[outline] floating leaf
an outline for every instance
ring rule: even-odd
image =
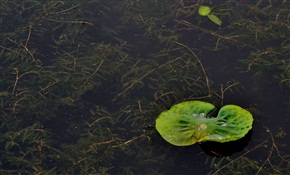
[[[191,145],[197,142],[212,141],[221,142],[225,142],[234,141],[241,138],[245,136],[252,127],[253,119],[251,114],[246,110],[238,106],[234,105],[227,105],[221,108],[219,112],[217,117],[213,118],[207,117],[210,112],[214,110],[215,107],[211,104],[206,102],[198,101],[186,101],[172,106],[170,110],[165,111],[160,114],[156,121],[156,129],[165,140],[170,143],[177,146],[186,146]]]
[[[221,26],[222,22],[216,15],[210,14],[209,13],[208,17],[211,21],[220,26]]]
[[[203,16],[207,16],[211,21],[220,26],[222,23],[222,22],[216,15],[212,14],[211,13],[211,8],[207,6],[200,6],[200,8],[198,10],[199,15]]]
[[[206,6],[200,6],[200,8],[198,10],[199,15],[204,16],[205,16],[209,15],[211,11],[210,7]]]

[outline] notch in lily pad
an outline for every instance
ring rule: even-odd
[[[200,6],[198,10],[199,15],[203,16],[207,16],[211,21],[220,26],[221,26],[222,22],[217,16],[211,13],[211,8],[207,6]]]
[[[236,105],[227,105],[222,107],[219,111],[217,117],[207,117],[215,108],[215,106],[209,103],[201,101],[186,101],[172,106],[169,110],[162,112],[156,120],[156,128],[160,135],[168,142],[174,145],[179,146],[187,146],[202,142],[209,141],[213,141],[222,143],[237,140],[245,136],[252,128],[253,118],[250,112]]]

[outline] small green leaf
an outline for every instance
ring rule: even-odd
[[[210,14],[211,10],[211,8],[207,6],[200,6],[198,10],[199,15],[204,16],[206,16]]]
[[[221,26],[222,22],[216,15],[212,14],[211,13],[211,8],[207,6],[200,6],[200,8],[198,10],[199,15],[203,16],[207,16],[211,21],[220,26]]]
[[[216,15],[210,14],[209,13],[208,17],[211,21],[220,26],[221,26],[222,22]]]

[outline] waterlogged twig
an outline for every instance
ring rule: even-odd
[[[154,102],[155,102],[164,97],[170,95],[176,94],[176,92],[175,91],[171,91],[163,93],[163,91],[161,91],[161,93],[158,97],[157,95],[156,97],[154,93],[155,98]]]
[[[260,148],[263,144],[267,142],[268,138],[266,139],[261,143],[255,147],[250,150],[248,150],[243,154],[235,159],[224,165],[213,173],[210,175],[215,175],[219,172],[222,172],[220,171],[228,166],[228,165],[233,163],[237,161],[246,155],[255,150],[258,148]]]
[[[85,81],[80,87],[80,88],[87,84],[87,83],[90,79],[91,78],[96,74],[102,65],[104,61],[105,60],[101,60],[101,61],[98,66],[97,66],[95,70]]]
[[[287,160],[282,157],[278,148],[275,142],[274,138],[272,134],[268,128],[266,128],[266,129],[270,136],[271,140],[271,146],[269,154],[267,157],[267,158],[263,163],[258,170],[255,175],[258,175],[260,173],[267,163],[270,165],[273,170],[280,174],[282,174],[282,172],[281,172],[275,168],[271,162],[271,160],[270,159],[275,149],[277,154],[282,160],[282,161],[287,162],[289,164],[290,164],[290,160]]]
[[[230,85],[225,88],[224,88],[223,84],[221,84],[220,91],[221,94],[220,95],[215,92],[213,92],[214,94],[218,96],[221,100],[221,106],[223,106],[224,98],[224,94],[225,96],[226,91],[235,86],[239,84],[240,83],[236,82]]]
[[[156,68],[153,69],[146,73],[142,76],[136,80],[125,89],[114,97],[112,101],[114,101],[120,96],[129,90],[135,85],[140,82],[146,77],[158,69],[159,69],[178,60],[182,58],[181,57],[177,57],[176,59],[169,61],[161,65]]]
[[[93,23],[91,22],[86,21],[82,20],[73,20],[75,21],[71,20],[59,20],[51,19],[47,18],[46,20],[59,23],[63,23],[78,24],[84,24],[93,25]]]
[[[33,62],[37,61],[36,60],[34,57],[33,53],[29,50],[27,46],[29,42],[31,35],[32,28],[32,24],[31,23],[28,27],[28,32],[27,37],[25,41],[24,46],[21,42],[20,44],[15,41],[11,40],[13,39],[7,38],[10,42],[11,42],[17,45],[20,45],[31,57]],[[7,49],[6,47],[5,49]],[[10,48],[9,50],[11,50]]]
[[[29,31],[28,29],[28,35],[26,41],[24,45],[22,43],[21,45],[24,49],[25,50],[26,50],[31,57],[34,63],[36,61],[33,54],[32,53],[28,48],[27,46],[29,42],[31,35],[32,25],[31,23],[28,27]]]
[[[90,127],[91,127],[96,123],[97,123],[102,120],[104,119],[108,119],[112,120],[112,118],[108,116],[104,116],[104,117],[99,118],[95,120],[95,121],[90,124],[87,125]]]
[[[51,82],[45,87],[44,88],[40,87],[41,90],[38,92],[42,97],[43,95],[42,93],[43,91],[45,95],[46,94],[50,91],[48,91],[44,92],[46,89],[47,89],[53,86],[59,82],[60,82],[60,80],[56,80],[53,82]]]
[[[4,50],[12,51],[13,50],[9,48],[4,46],[0,45],[0,49],[1,48]]]
[[[25,75],[35,73],[33,74],[37,74],[37,72],[35,71],[29,71],[24,73],[20,75],[19,74],[19,69],[18,68],[14,68],[14,69],[16,73],[15,81],[14,84],[13,89],[11,94],[14,95],[16,90],[17,85],[20,79],[21,78]]]
[[[16,112],[16,108],[19,102],[23,100],[25,100],[26,96],[25,96],[23,97],[22,97],[18,99],[17,98],[17,102],[16,100],[15,102],[12,106],[12,111],[14,115]],[[27,92],[29,91],[24,91],[19,94],[16,95],[19,95]]]
[[[204,33],[206,33],[216,37],[218,37],[218,38],[215,48],[216,49],[218,48],[218,44],[221,38],[222,39],[227,40],[233,42],[241,44],[245,46],[251,47],[252,48],[256,48],[252,46],[239,40],[239,37],[241,37],[241,35],[227,36],[222,35],[217,33],[218,32],[215,32],[202,28],[187,21],[183,20],[178,20],[180,21],[176,21],[179,23],[185,25],[192,28],[187,29],[179,29],[182,30],[187,30],[196,29],[202,31]]]
[[[206,72],[202,63],[195,53],[194,53],[192,49],[185,45],[179,42],[174,42],[177,44],[184,47],[189,50],[190,54],[191,52],[192,54],[199,64],[201,68],[204,75],[207,87],[208,94],[205,96],[201,97],[197,97],[196,99],[207,98],[211,96],[211,91],[208,77]]]
[[[150,141],[151,140],[150,137],[145,134],[142,134],[136,137],[133,137],[133,138],[122,143],[117,145],[112,146],[112,148],[118,147],[122,146],[127,145],[140,138],[146,138]]]
[[[112,143],[116,141],[118,141],[118,139],[113,139],[106,141],[102,142],[94,143],[90,145],[90,147],[94,147],[102,145],[106,145]]]
[[[275,168],[275,167],[270,160],[275,150],[279,157],[283,162],[287,162],[287,164],[290,164],[290,160],[288,160],[282,157],[278,148],[276,144],[273,136],[271,132],[268,128],[265,128],[267,133],[269,133],[269,137],[267,138],[262,142],[253,148],[249,150],[248,150],[243,154],[235,159],[232,160],[228,163],[217,169],[212,175],[215,175],[222,171],[224,169],[231,164],[234,163],[244,157],[248,154],[259,148],[266,145],[263,145],[268,142],[270,138],[271,142],[271,146],[270,151],[267,157],[260,167],[258,169],[256,173],[254,174],[256,175],[260,174],[263,169],[265,168],[266,164],[269,164],[270,166],[276,173],[281,174],[282,174],[282,172]]]
[[[42,20],[45,19],[49,21],[61,23],[67,23],[84,24],[93,25],[93,23],[88,21],[82,20],[56,20],[48,17],[55,15],[63,15],[80,6],[80,4],[76,4],[78,5],[75,5],[69,8],[62,10],[58,12],[53,11],[49,11],[44,5],[43,8],[43,9],[45,13],[41,18],[38,18]],[[62,3],[60,4],[64,5],[64,2],[60,1],[58,1],[51,6],[51,7],[55,6],[58,3]]]
[[[63,14],[71,10],[80,6],[80,4],[78,4],[76,5],[61,11],[57,12],[53,12],[52,14]]]

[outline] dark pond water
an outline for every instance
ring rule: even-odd
[[[151,174],[177,175],[198,174],[287,174],[290,170],[290,89],[289,61],[290,55],[289,2],[224,0],[219,2],[205,1],[111,0],[107,1],[93,0],[81,2],[77,1],[35,1],[1,1],[0,9],[1,35],[0,49],[1,69],[0,110],[1,116],[0,141],[1,151],[0,174]],[[253,128],[244,138],[229,143],[204,142],[184,147],[174,146],[164,140],[155,129],[155,121],[161,112],[169,109],[172,105],[189,100],[200,100],[212,103],[218,108],[228,104],[233,104],[243,107],[252,113],[254,119]],[[201,5],[209,6],[212,14],[221,19],[223,25],[219,26],[205,16],[200,16],[197,11]]]

